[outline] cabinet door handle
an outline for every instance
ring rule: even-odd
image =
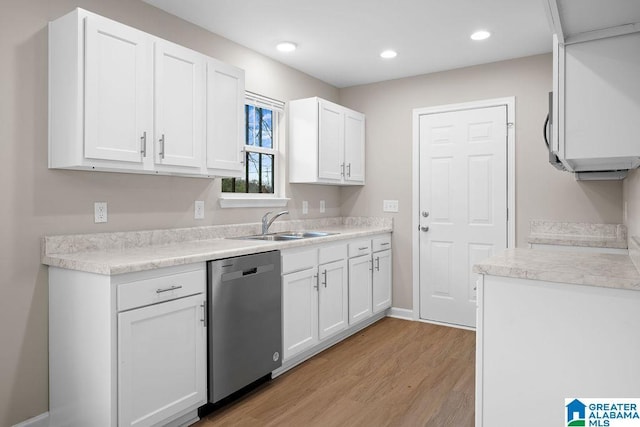
[[[370,263],[369,270],[369,271],[373,271],[373,260],[371,259],[369,259],[369,265]]]
[[[146,157],[147,152],[146,151],[146,131],[144,131],[143,134],[140,139],[141,139],[141,153],[142,157]]]
[[[200,307],[202,307],[202,316],[201,322],[203,323],[203,327],[207,328],[206,327],[208,326],[207,321],[206,302],[206,300],[204,300]]]
[[[166,135],[162,134],[159,140],[160,145],[159,156],[160,159],[164,159],[165,157],[165,136]]]
[[[344,177],[345,175],[345,165],[343,162],[341,165],[341,176]]]
[[[174,285],[168,288],[158,288],[156,291],[157,295],[158,294],[179,289],[180,289],[184,286],[180,285]]]
[[[319,288],[319,277],[317,274],[313,276],[313,277],[315,281],[315,283],[314,287],[317,291]]]
[[[323,283],[322,283],[326,289],[327,285],[327,270],[324,270],[322,274],[323,274]]]
[[[351,175],[351,164],[350,162],[347,166],[347,177],[350,177]]]
[[[379,264],[380,258],[378,257],[376,257],[376,271],[380,271],[380,262]]]

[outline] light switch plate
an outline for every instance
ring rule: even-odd
[[[195,200],[194,211],[194,218],[197,219],[204,219],[204,212],[205,208],[204,205],[204,201],[201,201],[197,200],[196,202]]]
[[[383,200],[383,211],[386,212],[399,212],[399,201],[397,200]]]
[[[320,213],[324,213],[326,211],[325,200],[320,200],[320,207],[319,209]]]
[[[107,204],[107,202],[95,202],[94,205],[94,222],[97,223],[106,223],[108,219]]]
[[[308,214],[308,201],[303,201],[302,204],[302,213],[304,214]]]

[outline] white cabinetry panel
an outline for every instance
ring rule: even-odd
[[[202,404],[206,399],[206,330],[204,326],[204,294],[189,297],[119,313],[118,318],[118,386],[119,426],[151,426],[195,405]]]
[[[365,115],[320,98],[308,98],[289,102],[289,182],[294,183],[308,183],[346,185],[363,185],[365,177]]]
[[[141,139],[145,133],[151,135],[151,124],[152,98],[150,80],[152,66],[149,53],[152,46],[152,39],[144,33],[112,21],[95,16],[88,16],[86,20],[86,58],[85,65],[86,69],[85,138],[85,156],[89,158],[127,162],[142,163]]]
[[[202,146],[204,131],[203,115],[204,111],[204,58],[196,52],[165,41],[156,41],[155,46],[155,126],[156,162],[162,165],[184,166],[195,168],[200,168],[202,164]]]

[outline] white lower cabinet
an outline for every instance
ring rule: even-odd
[[[378,252],[374,252],[372,258],[373,269],[372,274],[372,308],[374,314],[391,307],[392,293],[391,282],[392,284],[391,250],[387,249]]]
[[[347,271],[347,264],[345,259],[336,261],[325,264],[319,265],[319,274],[320,282],[318,291],[319,297],[319,310],[318,314],[319,328],[319,338],[324,339],[345,329],[348,324],[348,310],[347,306],[348,296]]]
[[[205,295],[201,294],[170,301],[124,312],[118,314],[118,410],[119,426],[153,426],[190,407],[202,405],[205,398],[207,372],[206,367],[206,335],[204,325]]]
[[[50,426],[162,426],[187,423],[197,418],[197,408],[206,403],[206,331],[205,302],[206,268],[204,263],[200,263],[111,276],[49,267],[49,422]]]
[[[372,238],[353,240],[282,251],[282,260],[284,367],[295,358],[295,363],[340,340],[371,322],[391,305],[391,266],[390,233]]]
[[[349,259],[349,323],[354,324],[371,316],[372,312],[372,279],[371,268],[372,262],[370,253]]]
[[[318,284],[317,269],[311,268],[305,270],[283,275],[282,281],[283,293],[283,338],[284,342],[283,359],[286,360],[292,356],[312,347],[318,342],[318,295],[317,288]]]

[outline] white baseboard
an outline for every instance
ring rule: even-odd
[[[49,427],[49,412],[44,413],[14,425],[13,427]]]
[[[413,315],[413,310],[401,308],[393,307],[391,307],[388,312],[386,316],[396,318],[407,320],[414,320]]]

